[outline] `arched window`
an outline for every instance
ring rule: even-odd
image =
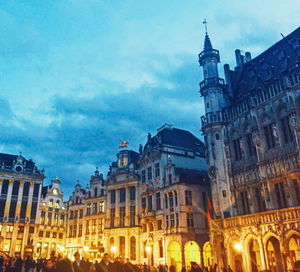
[[[58,199],[55,204],[55,208],[58,209],[59,207],[60,201]]]
[[[50,199],[49,203],[49,207],[53,207],[53,199]]]
[[[130,260],[136,260],[136,239],[133,235],[130,239]]]
[[[97,197],[98,191],[97,187],[95,187],[94,190],[94,197]]]

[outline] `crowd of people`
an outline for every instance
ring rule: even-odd
[[[53,251],[49,259],[39,259],[36,261],[29,257],[23,259],[20,257],[13,258],[9,256],[4,256],[0,255],[0,272],[72,272],[217,272],[217,266],[210,268],[202,268],[195,262],[191,262],[189,266],[185,267],[180,271],[176,271],[176,267],[173,265],[169,266],[165,265],[159,265],[158,267],[150,266],[144,263],[144,265],[138,265],[132,264],[127,258],[126,260],[122,257],[116,257],[112,262],[109,254],[105,253],[100,263],[96,261],[93,263],[88,260],[81,257],[79,252],[74,253],[74,262],[67,258],[63,258],[59,253],[57,257]],[[228,270],[228,272],[232,272],[232,270]]]
[[[157,268],[153,266],[149,266],[146,264],[140,266],[133,264],[127,259],[120,257],[116,257],[113,262],[110,259],[110,255],[106,252],[100,262],[95,261],[94,263],[81,257],[79,252],[74,253],[74,262],[67,258],[64,258],[60,255],[56,256],[52,253],[50,259],[39,259],[35,261],[30,257],[25,258],[24,260],[20,257],[14,258],[7,256],[0,255],[0,272],[177,272],[175,266],[159,265]],[[191,262],[187,269],[183,267],[180,272],[233,272],[229,265],[227,268],[220,267],[216,264],[209,268],[206,267],[202,268],[195,262]],[[300,272],[300,261],[295,262],[295,263],[293,272]]]

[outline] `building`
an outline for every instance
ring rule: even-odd
[[[117,156],[117,162],[113,162],[110,167],[110,170],[106,179],[107,199],[107,203],[105,227],[105,239],[106,251],[110,252],[113,256],[122,256],[129,259],[134,263],[140,263],[140,236],[139,213],[138,207],[140,202],[138,193],[139,183],[138,167],[137,163],[140,155],[136,152],[128,149],[126,144],[120,146],[120,150]]]
[[[128,149],[128,142],[122,141],[116,160],[111,165],[105,181],[97,169],[88,187],[83,190],[78,182],[74,191],[68,202],[68,213],[66,251],[70,258],[78,250],[85,258],[100,259],[104,252],[109,252],[113,257],[120,256],[130,259],[131,263],[155,265],[163,264],[174,265],[179,269],[184,265],[190,266],[190,260],[207,265],[211,264],[211,250],[209,240],[206,212],[207,200],[210,194],[210,188],[204,154],[204,144],[191,133],[166,124],[157,131],[155,136],[148,135],[147,141],[144,147],[140,146],[139,153]]]
[[[1,250],[10,255],[33,255],[37,241],[37,236],[38,210],[42,188],[42,184],[44,177],[44,170],[38,170],[35,164],[32,160],[27,160],[21,155],[1,154],[0,155],[0,217],[0,246]]]
[[[204,156],[204,144],[190,132],[165,124],[157,132],[153,137],[149,134],[144,148],[140,147],[139,171],[140,175],[139,184],[139,213],[141,229],[140,241],[141,247],[141,263],[147,263],[151,265],[166,264],[175,266],[177,271],[181,270],[182,266],[190,266],[190,261],[195,261],[200,264],[209,265],[211,261],[208,227],[206,215],[206,205],[210,192],[210,188],[207,173],[207,167]]]
[[[84,258],[99,260],[104,252],[104,244],[103,246],[104,239],[103,235],[106,204],[106,193],[105,182],[102,173],[101,175],[97,168],[95,172],[91,177],[89,185],[86,189],[82,189],[82,188],[78,181],[73,192],[72,196],[70,196],[68,203],[68,212],[66,246],[66,254],[69,258],[73,258],[74,253],[78,251]]]
[[[65,247],[67,210],[67,206],[63,199],[64,195],[60,187],[61,182],[58,178],[51,180],[51,185],[42,187],[42,191],[39,206],[39,221],[37,227],[37,232],[38,236],[36,246],[36,251],[35,258],[49,258],[52,251],[54,251],[57,253],[63,254]]]
[[[243,56],[240,50],[235,51],[237,66],[231,71],[228,64],[224,65],[225,80],[219,77],[217,64],[220,60],[219,50],[214,49],[207,33],[205,36],[204,49],[199,55],[199,62],[203,69],[204,80],[200,84],[200,92],[204,99],[205,107],[205,115],[201,117],[206,147],[206,157],[209,164],[208,172],[210,177],[215,218],[210,225],[210,238],[213,250],[213,261],[221,266],[229,265],[236,271],[260,271],[266,269],[273,271],[290,271],[295,260],[300,260],[300,199],[299,186],[300,174],[299,170],[300,94],[300,27],[252,60],[248,51]]]

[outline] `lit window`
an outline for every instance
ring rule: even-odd
[[[124,157],[123,160],[123,165],[126,166],[127,166],[128,162],[128,158],[126,157]]]
[[[49,203],[49,207],[53,207],[53,199],[50,199]]]
[[[41,204],[44,206],[46,206],[46,203],[44,202]]]
[[[58,209],[59,207],[59,200],[57,200],[55,204],[55,208]]]
[[[54,190],[53,188],[53,193],[54,195],[58,195],[58,189],[56,187]]]

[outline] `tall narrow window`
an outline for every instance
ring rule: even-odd
[[[136,239],[133,235],[130,239],[130,260],[134,260],[135,262],[136,258]]]
[[[116,201],[116,191],[115,190],[111,190],[110,192],[111,198],[111,204],[114,204]]]
[[[264,127],[264,131],[267,147],[267,149],[270,149],[275,147],[276,143],[276,142],[273,130],[274,123],[270,124]]]
[[[164,257],[163,254],[163,244],[162,240],[160,240],[158,241],[159,245],[159,258],[163,258]]]
[[[142,183],[145,183],[146,179],[146,171],[144,170],[142,170],[141,175],[142,179]]]
[[[133,201],[135,200],[136,190],[135,186],[131,186],[130,189],[130,200]]]
[[[187,206],[191,206],[192,204],[192,191],[186,190],[185,193],[185,203]]]
[[[156,163],[155,166],[155,177],[158,178],[159,178],[160,174],[160,167],[159,163]]]
[[[265,202],[264,204],[261,194],[261,192],[260,188],[256,188],[255,191],[255,195],[257,206],[258,212],[266,211],[265,210]]]
[[[185,214],[187,215],[187,227],[194,227],[193,215],[194,214],[190,213]]]
[[[119,211],[120,213],[120,227],[124,227],[125,225],[125,207],[120,207]]]
[[[241,143],[240,144],[241,140],[240,138],[237,139],[233,140],[233,144],[235,157],[235,160],[238,161],[242,159],[242,156]]]
[[[121,188],[119,192],[120,192],[120,203],[122,203],[126,201],[126,189],[125,188]]]
[[[241,197],[243,211],[241,212],[244,214],[248,214],[250,211],[249,206],[248,195],[247,191],[244,191],[240,193]]]
[[[130,226],[135,226],[135,219],[136,211],[135,213],[136,207],[134,206],[130,206]]]
[[[166,219],[166,228],[169,228],[169,216],[167,214]]]
[[[146,199],[144,196],[142,199],[142,212],[145,212],[146,208]]]
[[[285,191],[284,186],[282,182],[275,184],[275,190],[277,199],[278,207],[279,209],[284,208],[288,207],[287,206],[287,203]]]
[[[284,142],[287,143],[292,142],[293,140],[293,134],[292,130],[290,126],[289,120],[289,116],[286,117],[280,120],[281,124],[281,126],[284,138]]]
[[[152,180],[152,167],[148,167],[147,171],[148,173],[148,180]]]
[[[170,208],[173,208],[174,207],[173,194],[174,193],[170,192],[169,197],[169,202],[170,206],[169,204]]]
[[[115,208],[111,208],[110,215],[110,226],[113,227],[114,227],[115,217]]]
[[[252,133],[250,133],[246,135],[247,146],[249,155],[250,157],[254,156],[255,158],[257,154],[255,146],[253,142]]]
[[[170,217],[170,226],[172,229],[175,225],[175,221],[174,214],[171,214]]]
[[[156,195],[156,210],[161,210],[161,196],[160,192],[157,192]]]
[[[148,211],[152,211],[152,195],[149,195],[148,198],[148,210],[147,208]]]

